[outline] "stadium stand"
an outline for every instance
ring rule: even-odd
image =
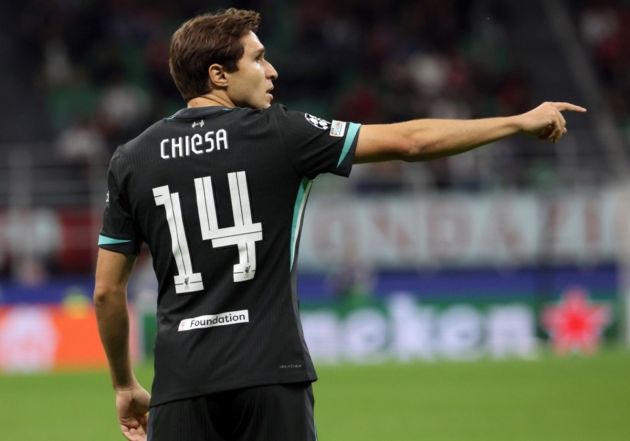
[[[467,118],[521,112],[546,97],[608,108],[620,148],[610,150],[611,140],[597,128],[603,124],[594,115],[571,121],[572,133],[554,147],[518,138],[458,157],[421,164],[394,163],[356,167],[354,180],[322,181],[321,192],[362,195],[439,191],[487,192],[502,190],[552,191],[556,189],[596,188],[617,179],[618,165],[627,162],[630,125],[628,54],[629,2],[574,0],[521,2],[517,0],[463,0],[397,1],[394,8],[389,1],[286,0],[277,2],[213,2],[213,7],[235,6],[259,8],[264,18],[261,36],[279,73],[277,101],[325,117],[367,122],[390,122],[418,116]],[[182,20],[202,11],[199,2],[158,0],[150,3],[103,0],[80,2],[33,0],[26,9],[11,1],[0,5],[0,56],[12,61],[12,68],[0,70],[0,86],[9,112],[1,122],[3,154],[0,158],[0,206],[7,220],[9,211],[44,209],[56,214],[72,212],[83,229],[78,242],[90,241],[101,208],[104,171],[108,158],[116,146],[137,134],[148,124],[177,110],[182,104],[167,72],[168,37]],[[547,2],[568,14],[574,42],[589,61],[600,94],[593,104],[570,64],[567,45],[554,33]],[[89,265],[80,256],[71,264],[60,263],[58,255],[44,266],[71,272],[89,272]],[[5,275],[11,258],[0,259]]]

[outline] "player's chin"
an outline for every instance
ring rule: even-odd
[[[258,100],[254,103],[250,104],[250,107],[257,109],[266,109],[270,107],[272,103],[272,99],[267,98],[266,96],[265,98]]]
[[[265,108],[266,108],[270,107],[272,103],[274,98],[272,94],[270,93],[266,93],[265,96]]]

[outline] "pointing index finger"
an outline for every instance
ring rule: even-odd
[[[554,102],[553,105],[560,111],[569,111],[580,112],[582,113],[587,111],[587,109],[583,107],[571,103],[565,102]]]

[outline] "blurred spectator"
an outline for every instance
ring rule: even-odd
[[[72,125],[61,132],[57,144],[57,148],[60,155],[71,163],[79,165],[94,164],[94,163],[103,164],[107,156],[107,146],[104,138],[95,125],[87,120],[79,120]]]
[[[150,100],[148,94],[136,84],[128,83],[124,79],[119,77],[107,85],[104,90],[98,105],[100,122],[103,132],[117,142],[125,142],[130,138],[134,137],[142,131],[147,123],[150,112]]]
[[[614,6],[610,2],[600,1],[588,1],[581,12],[581,30],[585,40],[591,48],[597,50],[615,37],[619,29],[620,24],[618,14]]]
[[[588,0],[577,2],[578,20],[582,37],[590,51],[604,88],[604,98],[622,130],[626,135],[626,139],[630,142],[628,134],[630,122],[630,61],[630,4],[626,2],[607,0]]]
[[[348,121],[359,121],[365,124],[382,122],[384,118],[381,109],[380,98],[377,91],[374,86],[363,81],[359,80],[353,87],[340,95],[338,108],[335,113],[337,118]]]
[[[54,255],[60,246],[61,234],[57,216],[51,210],[43,208],[33,209],[26,208],[22,209],[15,208],[9,212],[6,218],[6,235],[11,257],[11,264],[13,276],[27,284],[35,284],[40,283],[46,279],[54,264]]]

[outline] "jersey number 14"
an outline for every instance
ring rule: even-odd
[[[242,282],[255,278],[256,264],[255,242],[262,240],[262,223],[252,223],[250,204],[245,171],[228,173],[228,178],[234,222],[234,227],[219,228],[218,224],[211,177],[204,177],[194,179],[198,212],[203,240],[211,240],[213,247],[237,246],[239,253],[239,262],[233,268],[233,282]],[[171,193],[168,185],[152,188],[156,206],[164,206],[172,243],[172,251],[177,265],[178,273],[174,278],[175,289],[178,294],[200,291],[204,289],[202,275],[193,271],[187,239],[183,224],[179,193]]]

